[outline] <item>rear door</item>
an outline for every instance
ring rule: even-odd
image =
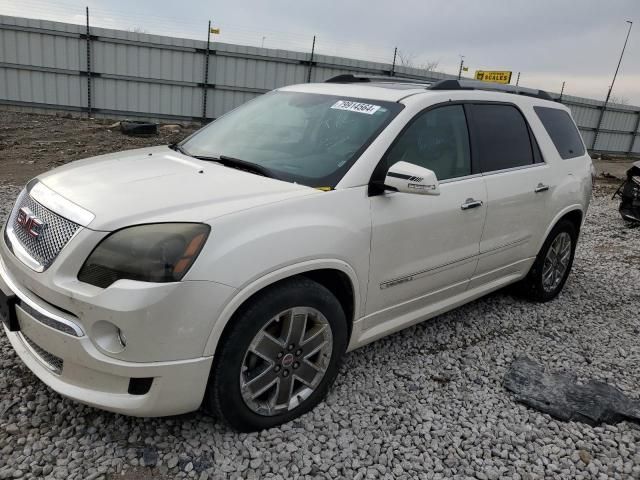
[[[471,136],[474,148],[487,189],[487,214],[481,239],[478,264],[469,289],[508,275],[520,274],[528,269],[536,251],[540,238],[550,221],[550,214],[547,210],[547,200],[553,190],[555,184],[549,165],[544,162],[538,145],[524,116],[516,105],[503,103],[475,103],[469,106],[471,121]]]

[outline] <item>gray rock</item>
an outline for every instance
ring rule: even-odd
[[[152,448],[144,448],[142,458],[144,465],[148,467],[152,467],[156,465],[158,460],[158,454],[156,450]]]
[[[12,435],[14,435],[18,433],[20,429],[19,428],[15,423],[12,423],[5,428],[6,432]]]

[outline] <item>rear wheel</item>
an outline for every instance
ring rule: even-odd
[[[251,431],[272,427],[288,421],[304,413],[320,402],[337,375],[339,364],[346,348],[348,334],[345,315],[338,300],[324,286],[305,278],[295,278],[268,288],[249,301],[234,318],[217,351],[205,399],[205,406],[238,430]]]
[[[561,291],[569,275],[573,262],[578,233],[573,223],[567,220],[561,220],[552,230],[542,247],[529,273],[522,283],[522,291],[530,300],[545,302],[555,298]]]

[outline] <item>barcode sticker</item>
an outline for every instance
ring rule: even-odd
[[[372,115],[382,107],[375,105],[362,103],[344,100],[339,100],[330,108],[335,109],[349,111],[367,114]]]

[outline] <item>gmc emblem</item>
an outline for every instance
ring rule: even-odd
[[[19,210],[16,222],[27,232],[27,234],[34,238],[36,238],[40,236],[44,228],[45,224],[38,218],[35,215],[28,207],[23,207]]]

